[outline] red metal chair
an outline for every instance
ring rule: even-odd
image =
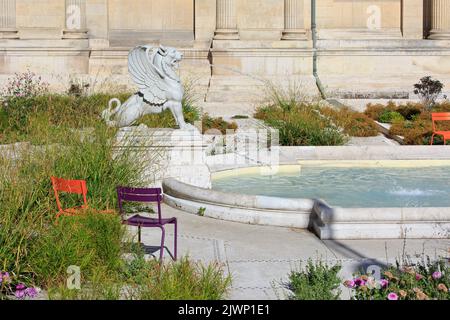
[[[82,180],[67,180],[55,177],[51,177],[52,184],[55,195],[57,206],[59,211],[56,217],[58,218],[61,216],[73,216],[78,214],[82,211],[88,209],[87,196],[87,188],[86,181]],[[72,194],[77,194],[82,195],[83,200],[83,204],[80,206],[69,208],[63,208],[61,204],[59,194],[61,192]]]
[[[87,200],[87,185],[85,180],[67,180],[55,177],[51,177],[52,184],[56,200],[57,206],[59,211],[56,217],[57,219],[61,216],[75,216],[81,214],[89,208]],[[79,206],[70,208],[64,208],[62,207],[59,195],[60,192],[72,194],[77,194],[82,196],[83,204]],[[105,211],[98,211],[98,213],[107,214],[115,214],[114,211],[107,210]]]
[[[169,224],[174,224],[174,253],[172,257],[175,262],[177,259],[177,218],[171,218],[163,219],[161,211],[161,203],[163,199],[162,190],[161,188],[133,188],[117,187],[119,211],[122,217],[123,224],[138,227],[138,241],[141,245],[141,228],[160,228],[162,232],[160,251],[160,261],[162,262],[165,246],[165,226]],[[126,219],[123,207],[123,202],[153,203],[157,203],[158,217],[154,218],[145,217],[138,214],[128,219]]]
[[[446,145],[447,140],[450,140],[450,131],[438,130],[437,127],[437,122],[448,121],[450,121],[450,112],[445,112],[443,113],[432,113],[433,134],[431,140],[431,145],[433,145],[435,136],[438,135],[442,136],[444,140],[444,145]]]

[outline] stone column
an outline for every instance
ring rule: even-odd
[[[18,30],[16,28],[16,0],[0,0],[0,39],[17,39],[19,38],[18,34]]]
[[[431,29],[429,39],[440,40],[450,40],[450,0],[432,0],[431,7],[432,5],[431,15],[432,13],[431,22]]]
[[[424,0],[407,0],[402,2],[402,30],[403,38],[410,39],[423,39],[424,35]]]
[[[282,34],[282,40],[306,40],[306,31],[304,27],[304,19],[303,14],[304,0],[284,0],[284,14],[285,26],[284,30]]]
[[[63,31],[63,39],[88,39],[88,31],[86,27],[86,0],[66,0],[65,12],[66,20],[66,27]]]
[[[239,32],[237,28],[237,22],[236,11],[235,0],[216,0],[216,29],[214,39],[221,40],[239,40]]]

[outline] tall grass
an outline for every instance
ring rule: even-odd
[[[144,186],[144,161],[138,161],[132,153],[123,152],[119,154],[114,151],[117,129],[107,128],[99,115],[114,95],[100,94],[89,96],[75,96],[44,94],[35,96],[11,97],[3,101],[0,110],[0,144],[20,142],[32,142],[29,146],[22,149],[13,157],[8,153],[0,154],[0,271],[8,271],[13,277],[13,283],[23,282],[30,286],[37,286],[46,290],[52,299],[105,299],[136,298],[124,294],[124,290],[135,283],[140,288],[149,283],[157,283],[165,278],[170,279],[159,283],[151,295],[146,288],[138,297],[154,298],[169,297],[194,298],[213,298],[222,297],[228,287],[228,280],[221,278],[222,270],[213,266],[205,267],[208,272],[202,273],[186,261],[159,269],[153,262],[145,262],[139,271],[146,276],[140,279],[138,275],[128,278],[128,266],[121,255],[133,249],[123,243],[128,236],[117,215],[101,214],[97,211],[116,208],[117,197],[115,189],[117,185]],[[50,180],[51,175],[69,179],[82,179],[87,181],[90,212],[84,216],[62,218],[55,222],[57,210]],[[82,291],[71,291],[66,288],[67,268],[72,265],[81,267]],[[66,208],[75,205],[80,201],[77,196],[62,195],[61,200]],[[0,299],[13,293],[10,288],[0,287]],[[188,285],[181,282],[193,280],[195,285]],[[128,94],[118,95],[123,102]],[[170,272],[177,276],[171,277]]]
[[[280,88],[272,85],[268,87],[265,102],[256,112],[254,117],[263,121],[269,126],[279,131],[280,144],[284,146],[319,146],[342,145],[346,143],[346,137],[339,128],[334,125],[332,121],[322,115],[317,104],[306,99],[301,86],[290,86],[286,89]]]
[[[77,133],[56,136],[61,141],[57,144],[47,145],[43,140],[44,146],[40,147],[33,147],[23,153],[18,161],[0,157],[0,213],[0,257],[3,270],[13,271],[18,274],[25,272],[35,273],[28,268],[30,246],[54,221],[57,208],[51,189],[50,177],[55,176],[71,179],[80,179],[87,180],[88,186],[88,196],[90,207],[100,210],[116,207],[115,185],[141,185],[141,164],[129,158],[125,154],[121,157],[112,158],[112,148],[114,132],[99,123],[88,136],[82,137]],[[66,206],[75,205],[75,199],[67,197],[62,199]]]

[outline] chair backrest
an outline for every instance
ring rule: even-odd
[[[432,113],[433,131],[437,131],[435,130],[437,129],[436,122],[443,121],[450,121],[450,112],[443,112],[439,113]]]
[[[161,212],[161,203],[163,199],[162,190],[161,188],[141,188],[121,187],[117,187],[118,200],[119,210],[122,217],[125,213],[123,209],[123,203],[126,202],[152,203],[157,203],[158,213],[158,218],[161,222],[162,217]]]
[[[87,197],[87,186],[86,181],[82,180],[67,180],[55,177],[51,177],[52,184],[58,208],[60,212],[63,212],[64,210],[61,205],[59,194],[61,192],[72,194],[77,194],[82,195],[83,199],[83,208],[88,208]]]

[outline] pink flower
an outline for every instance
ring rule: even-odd
[[[399,297],[398,296],[396,293],[389,293],[387,298],[389,299],[387,300],[391,300],[395,301],[393,300],[398,300]]]
[[[437,280],[438,279],[442,278],[442,273],[438,271],[434,272],[432,275],[433,279]]]
[[[417,275],[415,277],[417,281],[419,281],[423,279],[423,276],[419,274],[415,274]]]
[[[364,286],[366,283],[363,279],[359,278],[358,277],[355,281],[355,285],[358,286]]]
[[[380,284],[382,288],[387,288],[389,284],[389,281],[385,279],[381,279],[383,280],[380,280]]]
[[[354,288],[355,286],[355,281],[353,280],[348,280],[344,282],[345,287],[350,288]]]

